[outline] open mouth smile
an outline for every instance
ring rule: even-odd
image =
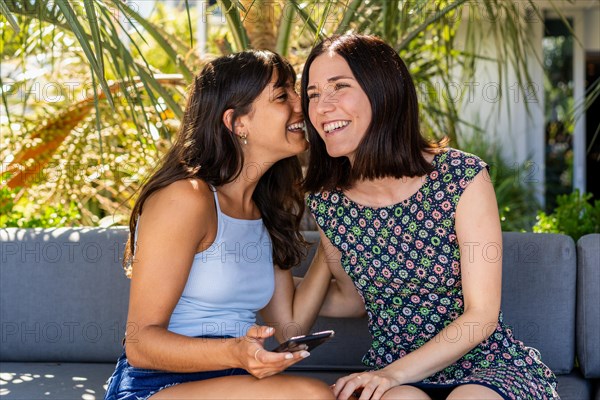
[[[297,132],[295,133],[304,132],[305,130],[305,125],[304,121],[299,121],[301,122],[296,122],[291,124],[287,126],[287,130],[291,132]]]
[[[323,129],[326,134],[329,134],[335,132],[344,128],[350,124],[350,121],[340,120],[339,121],[335,121],[326,123],[323,124]]]

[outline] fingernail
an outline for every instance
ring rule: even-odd
[[[310,353],[306,351],[302,351],[300,354],[300,355],[302,358],[306,358],[311,355],[310,354]]]
[[[266,333],[270,333],[272,332],[274,328],[270,327],[269,326],[266,330]]]
[[[293,354],[289,353],[285,355],[285,359],[291,359],[293,358]]]

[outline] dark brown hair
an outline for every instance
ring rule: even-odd
[[[432,152],[440,145],[426,141],[420,132],[418,104],[416,90],[408,69],[394,49],[375,36],[350,34],[326,38],[312,50],[305,64],[301,80],[302,96],[302,108],[305,116],[310,144],[310,157],[304,185],[305,190],[312,192],[337,188],[346,189],[350,188],[356,180],[389,177],[395,178],[421,176],[431,172],[432,167],[423,156],[423,151]],[[372,112],[372,119],[365,135],[355,153],[354,161],[352,165],[347,157],[332,158],[327,152],[325,145],[308,117],[309,99],[307,93],[311,65],[318,56],[332,51],[345,59],[359,84],[368,97]]]
[[[215,187],[234,181],[241,173],[244,160],[243,152],[239,140],[222,122],[223,113],[228,109],[234,109],[232,121],[252,111],[252,104],[270,82],[275,72],[277,76],[276,87],[283,87],[295,82],[295,73],[292,66],[277,54],[267,51],[246,51],[218,58],[205,65],[200,74],[196,76],[189,90],[187,104],[177,137],[158,169],[144,185],[132,211],[129,223],[130,233],[124,259],[125,272],[131,272],[132,256],[134,252],[135,229],[145,202],[152,193],[176,181],[191,178],[198,178]],[[252,195],[272,240],[274,263],[285,269],[298,265],[304,254],[306,244],[299,231],[299,225],[304,209],[303,197],[300,187],[302,172],[298,157],[294,156],[276,162],[263,174]]]

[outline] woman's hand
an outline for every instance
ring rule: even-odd
[[[260,379],[277,374],[310,355],[307,351],[276,353],[264,349],[264,340],[275,333],[274,328],[263,326],[253,326],[248,331],[246,336],[240,338],[238,343],[241,347],[240,356],[240,363],[243,368],[256,378]]]
[[[387,391],[391,388],[402,384],[390,371],[384,368],[382,370],[358,373],[353,374],[340,378],[333,387],[334,394],[338,400],[347,400],[354,394],[360,393],[359,400],[379,400],[383,395]]]

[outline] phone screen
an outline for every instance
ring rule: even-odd
[[[308,335],[293,337],[288,340],[280,345],[276,348],[271,351],[275,352],[293,352],[298,351],[305,350],[310,352],[314,348],[328,340],[335,335],[333,330],[329,330],[327,331],[319,332]]]

